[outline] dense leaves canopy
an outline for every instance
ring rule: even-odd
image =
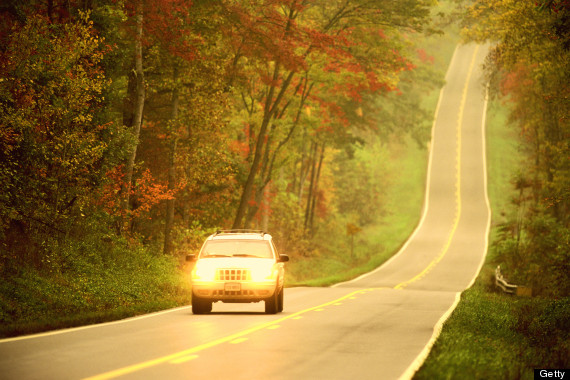
[[[23,256],[31,263],[40,266],[55,243],[97,233],[107,238],[118,235],[150,243],[164,240],[164,252],[182,251],[202,229],[221,227],[278,227],[299,220],[283,234],[301,236],[337,211],[351,213],[347,200],[353,199],[363,213],[381,209],[382,197],[375,190],[370,198],[361,196],[364,190],[334,184],[354,182],[354,175],[365,176],[362,187],[376,183],[367,165],[355,162],[355,147],[364,144],[368,135],[390,136],[411,133],[422,144],[427,136],[417,118],[421,113],[418,96],[401,96],[407,92],[429,90],[440,83],[428,75],[431,62],[414,44],[417,36],[427,27],[433,1],[295,0],[140,0],[56,1],[6,2],[0,8],[0,128],[0,233],[3,263]],[[397,122],[393,115],[401,113],[401,106],[415,109]],[[361,218],[359,223],[368,224],[371,218]]]

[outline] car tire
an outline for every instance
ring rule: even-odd
[[[203,314],[210,313],[212,309],[212,302],[198,297],[194,295],[192,297],[192,310],[193,314]]]
[[[278,296],[278,312],[282,312],[284,307],[284,288],[281,288],[281,289]]]
[[[270,314],[276,314],[279,310],[278,311],[279,305],[279,297],[277,289],[276,289],[273,295],[265,300],[265,313]]]

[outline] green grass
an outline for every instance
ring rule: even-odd
[[[524,158],[518,147],[518,137],[515,131],[507,126],[507,120],[506,109],[495,102],[490,102],[487,113],[487,132],[486,130],[488,184],[488,192],[491,204],[493,215],[493,224],[495,225],[506,222],[505,217],[509,211],[512,198],[516,197],[516,192],[512,185],[511,180],[514,174],[519,171],[524,170],[523,166]]]

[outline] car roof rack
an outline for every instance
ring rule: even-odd
[[[261,234],[263,237],[266,233],[266,232],[262,230],[246,229],[223,229],[221,230],[217,230],[214,235],[223,234],[231,234],[250,233],[254,233]]]

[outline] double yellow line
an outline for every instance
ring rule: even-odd
[[[475,65],[477,53],[479,49],[479,45],[477,45],[475,49],[471,60],[462,94],[458,116],[456,132],[457,139],[456,146],[456,185],[455,198],[456,210],[454,220],[451,231],[446,242],[441,251],[428,265],[424,270],[409,280],[403,282],[395,286],[395,289],[401,289],[414,282],[422,278],[430,272],[443,258],[448,251],[458,226],[461,215],[461,161],[462,139],[462,129],[464,110],[467,98],[467,94],[473,70]]]

